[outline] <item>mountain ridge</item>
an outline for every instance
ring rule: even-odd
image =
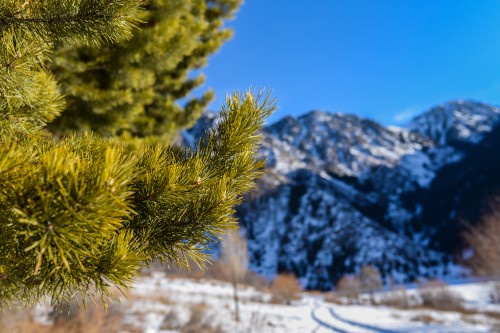
[[[243,204],[237,208],[237,214],[248,239],[251,269],[270,278],[282,271],[292,272],[300,278],[305,287],[315,289],[329,289],[342,275],[356,272],[364,263],[376,266],[386,278],[402,281],[428,276],[455,276],[463,272],[454,260],[461,247],[460,233],[463,229],[459,210],[467,211],[467,220],[477,218],[482,197],[496,189],[483,190],[487,181],[500,187],[500,181],[493,171],[500,162],[491,156],[496,149],[500,149],[499,108],[475,101],[458,100],[441,104],[414,118],[407,128],[386,127],[375,122],[352,115],[314,111],[298,117],[287,117],[264,128],[260,156],[268,160],[268,168],[263,178],[258,181],[259,189],[248,195]],[[216,116],[212,115],[188,135],[196,137],[199,130],[216,121]],[[490,154],[487,167],[481,163],[485,154]],[[481,172],[486,180],[478,181],[474,172]],[[487,149],[480,145],[485,140],[490,143]],[[457,207],[457,203],[468,206],[468,199],[471,207]],[[467,183],[474,184],[470,189],[466,188]]]

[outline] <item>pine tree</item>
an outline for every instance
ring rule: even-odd
[[[151,0],[140,16],[141,21],[133,32],[133,38],[114,45],[107,45],[103,47],[83,46],[77,47],[63,43],[58,43],[51,67],[62,87],[68,101],[65,112],[49,126],[54,133],[65,133],[69,130],[83,130],[90,129],[104,136],[119,136],[125,139],[145,138],[149,141],[155,140],[170,141],[183,128],[192,125],[212,99],[213,91],[207,91],[200,97],[192,97],[180,107],[180,100],[187,99],[190,92],[204,82],[202,74],[192,77],[193,69],[198,69],[206,63],[207,57],[218,49],[231,35],[231,30],[223,28],[224,21],[232,16],[241,0]]]
[[[261,172],[262,162],[256,160],[255,154],[260,139],[257,133],[265,118],[276,107],[269,97],[248,93],[229,96],[221,112],[221,121],[190,149],[154,143],[133,151],[116,139],[100,137],[93,133],[71,134],[62,138],[51,136],[44,128],[65,110],[65,103],[54,76],[47,67],[53,45],[65,44],[98,46],[130,37],[135,25],[145,19],[140,0],[3,0],[0,4],[0,205],[0,307],[17,301],[27,305],[49,295],[54,303],[65,302],[79,293],[82,298],[111,295],[111,286],[129,287],[141,267],[156,258],[181,265],[190,257],[200,264],[207,259],[203,252],[207,244],[235,225],[233,206],[241,201],[241,194],[253,186],[253,179]]]

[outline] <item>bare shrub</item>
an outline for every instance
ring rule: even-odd
[[[224,263],[219,259],[215,261],[208,265],[207,266],[205,271],[204,272],[203,278],[208,279],[212,279],[222,281],[230,282],[230,276],[228,273]]]
[[[351,299],[357,299],[362,290],[362,286],[360,281],[357,276],[350,275],[346,275],[339,280],[336,285],[335,289],[339,296],[345,297]]]
[[[254,295],[249,298],[249,300],[250,302],[255,303],[267,303],[267,302],[266,298],[261,295]]]
[[[496,304],[500,304],[500,282],[495,282],[491,289],[489,293],[489,298],[491,303]]]
[[[160,327],[161,330],[178,330],[180,329],[182,325],[177,312],[175,309],[173,309],[165,315],[165,316]]]
[[[261,291],[268,291],[271,285],[271,283],[269,280],[262,276],[250,271],[248,271],[245,276],[243,282],[247,285],[251,286]]]
[[[325,293],[325,302],[341,305],[344,304],[338,294],[334,292],[327,292],[329,293]]]
[[[496,311],[492,310],[494,311],[481,311],[481,315],[482,314],[488,317],[500,322],[500,312]]]
[[[55,325],[64,327],[61,332],[79,332],[83,333],[102,332],[116,332],[119,330],[124,315],[122,311],[122,306],[119,304],[112,304],[105,310],[103,306],[83,308],[75,308],[73,304],[73,316],[70,311],[68,316],[59,316],[58,320]],[[71,329],[72,326],[76,329]]]
[[[483,323],[484,321],[484,317],[482,316],[478,317],[477,314],[473,314],[463,313],[460,318],[461,318],[461,321],[468,323],[472,325],[479,325]]]
[[[127,298],[130,300],[136,301],[139,300],[151,302],[154,302],[166,305],[172,305],[176,303],[166,294],[162,293],[153,293],[151,294],[142,295],[140,294],[135,294]]]
[[[500,333],[500,322],[497,322],[495,323],[491,326],[490,331],[492,333]]]
[[[18,312],[14,314],[16,320],[4,321],[4,326],[1,331],[10,332],[37,333],[92,333],[109,332],[111,333],[120,331],[124,314],[123,313],[120,305],[115,304],[111,304],[106,311],[101,304],[94,307],[90,306],[86,309],[80,308],[73,304],[69,304],[61,311],[57,310],[52,313],[51,317],[53,324],[44,324],[37,322],[29,311]],[[68,314],[67,310],[71,310]]]
[[[265,332],[267,328],[268,327],[266,327],[268,323],[266,319],[266,316],[261,313],[257,311],[252,312],[252,313],[250,318],[247,332],[251,333],[252,332]]]
[[[205,276],[205,269],[201,268],[194,260],[190,258],[186,258],[186,263],[189,268],[188,270],[185,266],[178,266],[174,264],[161,262],[163,261],[156,260],[150,263],[148,267],[143,267],[141,270],[143,275],[149,276],[158,272],[164,272],[167,276],[175,278],[186,278],[198,280]]]
[[[500,249],[497,244],[500,244],[500,195],[497,194],[490,199],[484,214],[480,222],[471,227],[464,235],[465,240],[472,250],[472,257],[468,259],[466,263],[474,270],[476,274],[483,275],[498,279],[500,278]]]
[[[32,315],[30,311],[16,311],[11,308],[4,308],[0,313],[0,333],[15,332],[24,332],[20,327],[27,326],[33,322]],[[31,332],[35,332],[32,329]]]
[[[437,280],[431,280],[421,286],[419,290],[419,295],[421,299],[423,306],[441,310],[459,310],[463,309],[463,301],[461,297],[457,294],[449,289],[445,283],[441,281]]]
[[[190,311],[191,313],[190,318],[184,326],[180,328],[179,333],[224,333],[220,325],[214,325],[214,320],[213,316],[208,316],[207,313],[208,306],[205,303],[196,304],[190,307]]]
[[[376,267],[369,265],[363,265],[358,275],[359,281],[360,281],[363,292],[367,292],[371,294],[379,290],[383,287],[382,277],[379,271]]]
[[[409,297],[405,287],[403,287],[391,291],[383,295],[380,300],[380,304],[383,305],[397,308],[402,309],[408,309],[410,306],[410,297]]]
[[[271,287],[271,291],[273,295],[273,302],[284,303],[290,305],[292,300],[299,298],[301,290],[302,289],[300,283],[294,275],[288,274],[279,274],[272,283]]]
[[[410,320],[414,322],[421,322],[426,324],[435,323],[442,323],[431,315],[429,314],[420,314],[413,316]]]
[[[247,272],[249,259],[248,256],[248,251],[246,239],[240,235],[238,230],[232,230],[223,237],[221,244],[221,254],[220,259],[222,272],[224,272],[231,283],[233,287],[233,295],[235,307],[235,320],[240,321],[239,310],[239,304],[237,288],[238,283],[241,283]]]

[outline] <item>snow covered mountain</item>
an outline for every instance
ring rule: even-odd
[[[453,258],[462,248],[460,237],[464,221],[471,222],[478,217],[483,198],[500,187],[500,178],[495,171],[500,167],[500,158],[496,157],[500,148],[500,108],[476,102],[460,100],[440,105],[415,118],[406,128],[385,127],[373,121],[351,115],[314,111],[297,118],[288,117],[264,129],[264,141],[260,154],[269,161],[266,174],[259,182],[259,190],[251,193],[237,211],[248,240],[252,270],[271,278],[280,271],[294,272],[308,288],[329,289],[335,281],[343,275],[357,271],[364,264],[376,265],[383,274],[396,280],[410,280],[422,276],[440,276],[458,274]],[[210,113],[194,128],[185,134],[186,139],[199,133],[217,118]]]
[[[483,103],[458,100],[435,107],[420,116],[414,118],[409,127],[414,131],[430,138],[436,143],[440,145],[445,145],[460,146],[466,144],[477,144],[482,140],[485,134],[491,131],[493,127],[497,122],[500,109]]]

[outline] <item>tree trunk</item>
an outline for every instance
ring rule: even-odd
[[[238,296],[237,291],[237,284],[234,280],[233,283],[233,292],[235,307],[235,319],[238,323],[240,321],[239,312]]]

